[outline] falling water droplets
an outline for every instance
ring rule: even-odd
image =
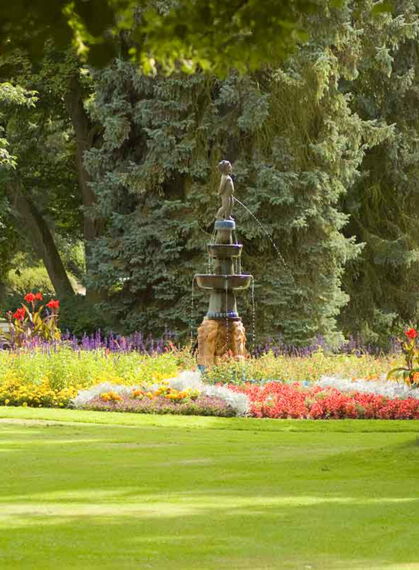
[[[252,316],[252,352],[254,353],[256,346],[256,318],[255,297],[255,282],[253,277],[252,276],[251,287],[251,294]]]
[[[229,329],[228,308],[228,280],[229,279],[225,278],[225,311],[226,323],[225,321],[226,327],[226,351],[228,354],[229,348]]]
[[[194,294],[195,280],[195,276],[192,280],[191,287],[191,297],[190,318],[190,338],[191,346],[195,345],[194,344],[195,338],[194,317]]]

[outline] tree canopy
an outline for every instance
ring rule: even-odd
[[[127,56],[147,72],[183,70],[191,72],[199,68],[224,74],[233,67],[245,71],[249,71],[267,63],[276,64],[300,41],[307,39],[301,15],[319,10],[319,3],[315,0],[264,0],[207,0],[203,2],[187,0],[36,0],[29,2],[21,0],[10,4],[3,4],[0,8],[0,44],[3,52],[19,47],[30,52],[33,57],[42,57],[45,42],[52,39],[57,48],[65,50],[71,43],[83,61],[96,66],[107,65],[114,57]],[[338,0],[328,0],[331,6],[340,5]]]
[[[313,4],[267,2],[260,21],[279,16],[272,4],[288,10],[292,40],[286,48],[257,41],[254,53],[235,40],[220,51],[221,32],[235,29],[230,10],[255,9],[257,3],[209,4],[210,16],[205,11],[192,15],[198,4],[153,2],[162,35],[169,33],[153,68],[145,65],[152,52],[144,48],[153,37],[152,28],[142,44],[137,36],[146,26],[148,12],[144,6],[137,22],[115,18],[119,25],[108,38],[116,56],[98,57],[102,65],[94,66],[96,45],[100,51],[107,43],[91,39],[101,37],[121,7],[131,10],[131,4],[109,2],[113,15],[90,25],[89,18],[98,11],[93,2],[73,3],[58,15],[67,31],[58,39],[60,27],[48,24],[52,12],[28,8],[27,18],[42,18],[34,28],[11,25],[19,7],[9,17],[9,44],[0,60],[1,216],[0,250],[3,276],[13,267],[15,252],[25,252],[44,263],[57,294],[66,299],[79,331],[89,325],[88,311],[96,311],[90,322],[125,332],[140,329],[157,333],[167,326],[184,335],[189,328],[192,274],[206,269],[205,251],[216,209],[217,163],[222,157],[233,161],[238,198],[258,217],[281,253],[281,258],[253,218],[236,204],[235,214],[244,248],[243,267],[256,277],[257,329],[261,336],[281,334],[288,342],[304,344],[320,334],[337,343],[344,335],[359,334],[367,341],[383,343],[401,324],[418,318],[418,232],[416,215],[418,204],[417,90],[419,20],[414,0],[399,0],[392,4],[351,0]],[[207,22],[217,13],[224,16],[200,46],[218,47],[217,57],[205,50],[189,52],[191,67],[182,66],[183,54],[196,16]],[[167,60],[164,50],[179,37],[173,30],[180,6],[187,30]],[[248,323],[252,321],[251,300],[244,298],[240,309]],[[205,311],[206,298],[195,297],[196,319]],[[85,299],[75,296],[73,275],[87,291]],[[242,41],[252,43],[251,36],[239,35]],[[77,254],[83,244],[84,260]],[[208,71],[204,60],[212,61]]]

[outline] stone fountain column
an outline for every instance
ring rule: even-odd
[[[231,216],[233,201],[234,186],[230,176],[231,166],[229,162],[223,161],[218,165],[222,175],[219,192],[222,199],[222,205],[217,214],[217,219],[215,223],[215,242],[208,244],[208,253],[213,262],[214,274],[195,274],[195,281],[200,289],[209,292],[210,296],[208,312],[198,330],[198,353],[197,360],[199,365],[206,367],[216,364],[223,356],[228,355],[238,360],[244,359],[246,352],[246,338],[245,329],[237,311],[236,292],[248,289],[253,279],[252,275],[235,272],[242,250],[242,244],[236,243],[232,236],[236,226]]]

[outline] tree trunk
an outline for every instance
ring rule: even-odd
[[[6,190],[12,209],[14,215],[18,221],[17,228],[28,241],[38,255],[42,259],[56,293],[58,297],[64,298],[65,297],[74,296],[74,291],[63,264],[52,234],[45,220],[30,197],[17,185],[10,185]]]
[[[68,90],[65,97],[65,104],[71,120],[75,135],[76,149],[76,154],[75,158],[77,173],[82,199],[82,203],[85,209],[83,220],[83,232],[85,249],[87,274],[89,274],[91,265],[90,262],[90,250],[91,242],[101,235],[104,224],[103,219],[94,217],[91,209],[96,203],[96,196],[91,187],[91,179],[84,165],[84,153],[92,147],[96,131],[90,121],[83,104],[83,94],[78,75],[74,74],[70,80]],[[86,297],[91,301],[98,301],[101,297],[100,292],[87,288]]]

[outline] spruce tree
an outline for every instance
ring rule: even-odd
[[[354,29],[362,34],[363,56],[358,66],[359,73],[350,84],[341,86],[352,96],[351,108],[365,121],[379,121],[391,130],[391,135],[378,145],[366,151],[356,183],[349,188],[343,206],[350,217],[350,223],[344,230],[347,235],[356,235],[357,241],[365,243],[361,255],[348,265],[344,279],[345,290],[350,294],[350,302],[344,309],[340,319],[346,333],[360,334],[364,341],[387,345],[390,334],[395,334],[402,322],[417,321],[419,304],[418,280],[419,276],[419,221],[416,213],[419,208],[419,144],[418,140],[419,122],[418,108],[419,104],[418,82],[419,68],[419,19],[416,2],[408,0],[394,2],[393,12],[386,11],[371,20],[368,10],[372,2],[362,2],[355,14]]]
[[[341,200],[355,180],[366,150],[390,136],[391,128],[372,119],[364,120],[352,110],[349,97],[341,89],[341,81],[353,81],[363,48],[351,23],[352,13],[348,6],[345,10],[332,9],[306,20],[312,31],[312,40],[300,48],[280,69],[266,69],[247,77],[233,73],[222,81],[202,74],[149,78],[139,75],[132,65],[121,60],[98,76],[96,96],[90,112],[104,127],[104,146],[89,152],[86,163],[93,181],[101,216],[107,220],[106,232],[94,245],[95,281],[111,292],[107,309],[125,328],[157,331],[167,327],[181,331],[187,330],[190,307],[190,286],[193,273],[205,269],[205,245],[210,239],[216,206],[217,161],[226,157],[234,163],[238,198],[256,215],[281,252],[281,258],[256,221],[237,205],[235,214],[244,248],[243,268],[256,276],[257,326],[260,334],[281,334],[287,342],[303,343],[320,334],[336,342],[340,339],[335,319],[348,299],[340,284],[346,262],[356,257],[361,247],[342,231],[349,218],[341,209]],[[206,299],[201,299],[197,316],[204,313]],[[250,306],[244,315],[250,322]]]

